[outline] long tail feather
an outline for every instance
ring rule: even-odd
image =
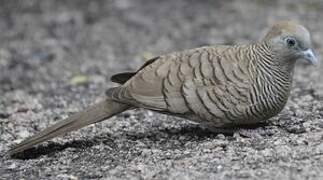
[[[35,145],[40,143],[71,131],[79,129],[83,127],[103,120],[111,117],[116,114],[120,113],[128,109],[130,105],[123,104],[110,100],[105,100],[97,104],[91,106],[87,108],[83,111],[77,113],[68,118],[53,125],[49,127],[37,134],[28,138],[15,146],[9,151],[9,154],[12,155],[25,150],[29,149]]]

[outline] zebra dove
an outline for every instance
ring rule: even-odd
[[[263,38],[256,42],[244,45],[237,45],[233,46],[221,45],[210,46],[166,54],[147,61],[138,71],[116,74],[110,79],[121,85],[107,90],[107,98],[101,102],[73,115],[67,119],[56,124],[25,140],[9,151],[10,155],[28,149],[37,144],[67,132],[81,128],[87,125],[101,121],[129,109],[136,108],[142,108],[186,118],[202,124],[211,129],[230,127],[245,124],[252,124],[264,121],[279,113],[283,108],[289,96],[291,88],[295,63],[299,59],[304,59],[314,64],[318,61],[311,47],[310,35],[307,29],[301,25],[290,21],[284,21],[274,25]]]

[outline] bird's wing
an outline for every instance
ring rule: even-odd
[[[242,70],[246,68],[239,65],[240,61],[235,58],[238,56],[231,56],[227,55],[231,49],[227,46],[214,46],[210,47],[204,47],[170,54],[161,56],[157,60],[141,69],[130,79],[122,86],[108,90],[108,96],[117,101],[126,102],[138,107],[143,107],[149,109],[174,113],[184,114],[192,111],[197,114],[207,114],[202,109],[206,110],[210,107],[206,107],[203,98],[215,91],[222,91],[222,94],[219,92],[215,95],[220,99],[219,102],[222,102],[223,96],[228,96],[232,93],[239,93],[244,88],[249,88],[247,73]]]
[[[155,57],[155,58],[150,59],[143,64],[136,72],[125,72],[116,74],[111,77],[111,81],[116,83],[123,84],[126,82],[138,72],[142,69],[145,68],[145,67],[159,59],[159,57]]]

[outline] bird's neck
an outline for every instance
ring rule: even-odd
[[[257,43],[253,44],[254,48],[250,48],[255,52],[253,53],[257,56],[255,64],[258,67],[256,68],[262,72],[258,73],[263,73],[268,75],[272,78],[283,78],[289,81],[292,81],[295,65],[295,61],[291,60],[283,59],[286,57],[283,57],[276,53],[266,41],[264,41]]]
[[[267,46],[266,43],[258,43],[256,44],[252,44],[250,50],[251,50],[250,54],[253,56],[252,60],[252,64],[254,68],[252,88],[252,90],[256,92],[258,98],[257,102],[261,108],[264,112],[263,117],[267,118],[271,117],[281,111],[281,110],[285,105],[290,94],[292,83],[294,65],[289,66],[284,64],[281,64],[280,57],[271,51],[270,47]]]

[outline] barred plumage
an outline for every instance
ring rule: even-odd
[[[108,99],[100,104],[90,107],[88,111],[79,113],[72,117],[49,128],[17,145],[10,153],[15,153],[27,149],[36,144],[69,131],[77,129],[89,124],[97,122],[130,108],[144,108],[186,118],[204,124],[210,128],[216,128],[261,122],[279,113],[287,102],[292,84],[294,66],[297,59],[303,58],[313,63],[317,60],[312,51],[309,33],[303,26],[292,22],[281,22],[274,25],[263,39],[249,45],[230,46],[218,45],[198,48],[169,54],[157,57],[148,61],[136,72],[116,74],[111,79],[122,84],[118,87],[109,89],[107,93]]]
[[[112,94],[119,91],[128,91],[130,97],[116,96],[111,96],[114,100],[129,104],[129,101],[123,99],[132,99],[132,105],[154,110],[170,112],[187,118],[196,121],[201,122],[205,121],[215,127],[231,126],[239,124],[254,123],[262,121],[267,119],[278,113],[286,103],[292,81],[292,76],[286,76],[290,73],[281,68],[277,62],[272,60],[275,56],[264,40],[264,42],[240,46],[224,46],[204,47],[186,51],[171,54],[159,57],[157,62],[149,65],[146,70],[140,71],[130,80],[119,88],[110,91],[108,94]],[[149,91],[154,93],[152,95],[142,91],[143,87],[149,87]],[[157,103],[156,98],[161,100]],[[167,69],[165,73],[163,68]],[[155,97],[150,99],[149,96]]]

